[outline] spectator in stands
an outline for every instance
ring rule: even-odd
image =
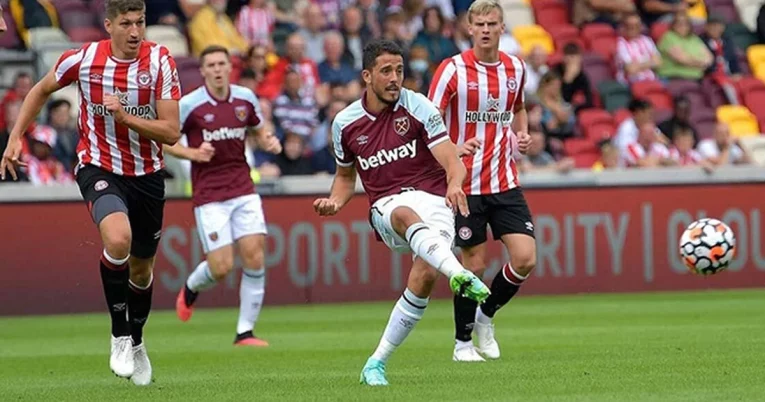
[[[75,128],[71,112],[71,106],[70,102],[64,99],[58,99],[51,102],[48,106],[48,125],[56,131],[57,136],[53,154],[56,159],[63,163],[67,171],[72,172],[78,160],[76,148],[79,140],[79,136]]]
[[[547,54],[544,48],[540,46],[534,46],[530,51],[526,59],[527,69],[527,74],[525,86],[525,91],[527,96],[535,97],[538,91],[541,78],[550,70],[547,64]]]
[[[70,183],[74,182],[74,178],[64,165],[53,156],[53,149],[56,145],[57,134],[55,130],[48,126],[38,125],[27,138],[28,140],[29,152],[22,157],[27,164],[26,172],[30,182],[35,185],[45,185]]]
[[[765,4],[763,4],[759,11],[756,22],[756,33],[758,37],[760,44],[765,44]]]
[[[416,45],[411,48],[408,62],[405,71],[405,78],[403,86],[416,92],[427,93],[432,79],[432,72],[431,68],[432,64],[429,58],[428,51],[424,46]]]
[[[360,71],[354,69],[353,66],[342,60],[342,57],[345,49],[342,35],[336,31],[330,31],[325,35],[324,48],[324,52],[326,56],[325,60],[318,66],[319,76],[323,86],[333,86],[340,87],[340,99],[351,101],[358,99],[361,92],[361,86],[359,81]],[[329,91],[328,87],[325,91]]]
[[[628,106],[631,116],[620,124],[614,137],[613,142],[620,154],[624,153],[628,145],[637,142],[639,135],[639,127],[643,126],[649,123],[655,127],[653,108],[650,102],[640,99],[633,99]],[[668,141],[657,127],[655,135],[659,141],[666,144]]]
[[[5,128],[0,129],[0,155],[5,152],[9,138],[10,132],[16,121],[20,112],[22,102],[19,100],[9,102],[3,105],[4,114],[9,125]],[[28,181],[27,177],[23,169],[17,171],[19,181]],[[8,181],[0,180],[0,184],[10,182]]]
[[[316,173],[321,173],[334,174],[336,170],[336,163],[334,155],[332,139],[331,125],[336,115],[347,106],[347,103],[339,100],[334,100],[328,106],[325,119],[315,132],[311,139],[311,147],[313,151],[311,159],[312,170]]]
[[[376,0],[358,0],[357,5],[363,17],[363,31],[368,32],[371,38],[379,38],[382,33],[380,22],[381,18],[381,8],[379,2]]]
[[[342,33],[345,39],[345,52],[343,56],[344,60],[353,66],[356,70],[361,71],[363,62],[363,47],[372,37],[370,31],[367,30],[364,24],[362,11],[356,7],[348,7],[343,11],[342,18]]]
[[[542,107],[542,126],[547,135],[559,139],[564,139],[573,135],[576,119],[572,105],[563,100],[561,89],[562,83],[561,77],[555,71],[549,71],[541,78],[537,94],[537,97]]]
[[[458,15],[453,36],[454,41],[456,45],[460,52],[466,51],[472,48],[471,36],[469,32],[469,24],[466,12],[463,12]]]
[[[654,80],[657,78],[654,70],[660,66],[662,61],[661,54],[650,37],[642,34],[643,25],[639,16],[637,13],[631,13],[625,16],[621,26],[622,36],[618,37],[616,53],[614,57],[617,73],[617,80],[624,84],[629,85],[635,82],[647,80]]]
[[[304,175],[310,175],[314,173],[312,167],[310,158],[304,156],[306,136],[287,131],[284,143],[284,147],[282,153],[276,156],[275,162],[281,172],[281,176]]]
[[[241,8],[236,20],[236,25],[239,32],[251,45],[266,45],[270,40],[270,35],[273,29],[275,23],[274,10],[275,6],[266,0],[249,0],[248,4]]]
[[[304,10],[304,22],[303,26],[299,31],[300,35],[306,42],[306,56],[317,64],[324,60],[325,56],[324,51],[324,31],[325,21],[324,14],[319,5],[315,3],[310,3]]]
[[[593,164],[592,169],[593,171],[598,172],[609,169],[614,169],[623,167],[623,162],[620,157],[619,151],[609,138],[606,138],[598,142],[598,148],[600,152],[600,159]]]
[[[1,3],[0,6],[0,35],[4,34],[7,29],[7,25],[6,22],[4,18],[3,7]]]
[[[575,43],[568,43],[563,48],[563,61],[552,70],[562,77],[562,86],[561,88],[563,100],[573,106],[576,112],[583,109],[591,108],[593,105],[593,99],[589,80],[582,68],[582,53],[580,47]]]
[[[705,26],[705,30],[700,37],[712,55],[714,61],[705,72],[705,75],[711,77],[723,90],[730,104],[738,104],[738,97],[734,82],[740,80],[742,71],[738,59],[735,45],[728,37],[724,35],[726,24],[720,16],[710,15]]]
[[[321,81],[318,72],[317,64],[305,56],[305,42],[303,36],[297,33],[293,33],[287,38],[286,49],[286,53],[267,74],[262,85],[259,89],[260,94],[270,100],[275,99],[279,94],[285,82],[285,77],[288,69],[292,69],[300,74],[302,84],[301,95],[305,97],[316,97],[320,104],[327,104],[322,100],[326,99],[327,92],[317,91]]]
[[[556,171],[562,173],[572,170],[575,166],[573,158],[565,157],[558,161],[549,153],[545,150],[546,146],[546,139],[544,133],[540,127],[529,126],[529,133],[532,139],[531,145],[525,155],[521,155],[519,159],[519,165],[518,167],[521,172],[538,171]]]
[[[13,87],[7,91],[5,95],[0,102],[0,130],[1,130],[7,127],[9,130],[13,127],[7,123],[4,113],[6,108],[4,107],[10,103],[23,100],[28,94],[34,83],[31,75],[26,72],[19,72],[14,79]]]
[[[421,46],[427,49],[429,53],[429,60],[440,61],[448,58],[459,52],[459,50],[451,39],[444,36],[443,32],[444,22],[444,18],[438,7],[428,7],[424,12],[422,19],[424,27],[417,35],[412,46]]]
[[[250,68],[246,68],[242,70],[238,78],[237,83],[239,85],[247,88],[254,92],[257,92],[258,81],[256,73]]]
[[[181,30],[187,22],[189,15],[193,15],[197,10],[193,2],[186,0],[179,1],[175,0],[151,0],[151,6],[146,8],[146,26],[157,25],[166,25],[176,27]]]
[[[656,126],[651,122],[646,122],[638,125],[638,136],[636,141],[629,143],[622,153],[622,158],[625,164],[629,167],[648,167],[669,166],[676,163],[670,158],[670,154],[668,149],[665,145],[658,141],[656,134],[658,130]]]
[[[274,155],[257,149],[253,152],[250,151],[256,148],[256,136],[247,136],[252,141],[249,146],[250,150],[249,154],[255,157],[248,158],[248,163],[251,167],[256,169],[261,178],[272,179],[277,178],[282,174],[277,164],[272,161]],[[264,123],[263,129],[267,132],[276,132],[272,122],[267,120]],[[270,158],[266,159],[262,159],[262,155],[270,155]]]
[[[294,69],[289,69],[286,74],[283,93],[274,101],[273,108],[273,114],[277,128],[277,136],[281,139],[285,138],[282,133],[290,132],[308,138],[315,130],[318,125],[318,107],[313,97],[301,95],[303,86],[301,74]]]
[[[421,17],[425,8],[425,0],[403,0],[401,6],[403,14],[403,28],[402,35],[405,43],[409,44],[413,41],[419,31],[420,32],[423,28],[423,22]]]
[[[574,25],[579,26],[590,23],[605,23],[615,26],[621,20],[623,15],[635,11],[635,7],[632,0],[573,0],[572,9],[572,18]]]
[[[192,18],[187,27],[189,34],[192,53],[197,58],[202,50],[211,45],[219,45],[225,47],[233,54],[246,54],[249,48],[250,44],[237,30],[231,18],[226,14],[227,0],[208,0],[207,5],[198,11]]]
[[[687,97],[683,95],[680,95],[674,98],[674,109],[672,117],[658,125],[661,132],[671,141],[676,130],[677,126],[689,127],[694,139],[694,146],[698,140],[698,133],[691,125],[690,119],[691,109],[691,104]]]
[[[513,35],[509,32],[509,28],[506,27],[506,30],[500,35],[499,46],[499,50],[507,54],[522,57],[522,49],[520,45]]]
[[[405,49],[409,46],[404,34],[404,24],[405,18],[401,8],[397,6],[387,8],[383,21],[382,32],[382,39],[390,40],[398,44],[401,48]]]
[[[729,126],[725,123],[719,121],[715,128],[714,137],[703,140],[699,142],[697,149],[703,158],[707,159],[712,164],[716,166],[720,166],[732,164],[748,164],[752,162],[751,155],[740,144],[738,138],[731,136]]]
[[[13,18],[20,37],[28,48],[31,46],[29,29],[45,27],[60,28],[57,11],[51,1],[27,0],[11,0],[9,3],[9,9]]]
[[[670,30],[665,33],[661,39],[658,47],[662,55],[662,62],[657,71],[661,77],[669,79],[678,79],[699,80],[704,76],[704,72],[713,64],[714,60],[713,56],[699,37],[693,33],[690,20],[685,13],[677,13],[671,25]]]
[[[671,135],[672,141],[672,145],[670,149],[670,156],[678,166],[700,166],[707,171],[711,171],[713,167],[711,163],[703,158],[700,153],[694,149],[695,140],[693,130],[689,124],[679,124],[674,126],[674,130]]]
[[[273,10],[276,23],[275,29],[280,28],[288,32],[293,32],[303,25],[302,16],[302,8],[297,6],[303,1],[299,0],[273,0],[275,7]]]
[[[638,0],[636,3],[641,14],[643,22],[650,27],[656,22],[667,23],[671,22],[677,13],[686,13],[688,6],[685,0]]]

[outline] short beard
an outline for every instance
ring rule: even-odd
[[[395,99],[393,101],[389,101],[385,99],[382,95],[373,89],[373,91],[375,95],[378,99],[379,101],[388,106],[390,106],[397,103],[399,99],[400,95]]]

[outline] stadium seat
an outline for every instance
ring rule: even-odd
[[[626,108],[632,99],[632,96],[629,88],[615,80],[607,80],[609,81],[604,81],[597,85],[597,89],[600,94],[603,105],[606,110],[612,113],[617,110],[622,108]]]
[[[761,62],[761,63],[755,66],[753,66],[753,76],[760,80],[765,81],[765,62]]]
[[[726,26],[726,34],[733,41],[737,48],[744,52],[752,45],[757,44],[758,40],[756,35],[745,25],[741,23],[731,23]]]
[[[77,8],[70,8],[59,12],[61,29],[68,34],[73,29],[83,27],[97,27],[95,16],[84,4]]]
[[[615,30],[610,25],[598,23],[596,24],[588,24],[581,29],[581,34],[589,50],[599,54],[606,60],[610,62],[613,58],[616,51],[617,36]]]
[[[615,134],[616,128],[613,117],[605,109],[592,109],[582,110],[578,115],[578,121],[579,129],[583,136],[593,141],[596,141],[605,138],[609,138]]]
[[[532,10],[529,5],[522,2],[517,2],[505,0],[501,2],[504,13],[504,20],[507,30],[508,28],[511,32],[515,27],[520,26],[534,25],[535,22]]]
[[[30,49],[35,50],[42,50],[48,48],[59,48],[63,46],[68,46],[75,47],[64,32],[57,28],[43,27],[41,28],[33,28],[29,30],[30,44]]]
[[[598,152],[596,144],[594,140],[587,138],[570,138],[564,141],[564,153],[569,156],[574,156],[580,154],[590,153],[594,152]]]
[[[531,3],[536,23],[549,31],[551,28],[570,23],[571,19],[569,13],[569,5],[563,0],[536,0]]]
[[[582,153],[577,155],[573,156],[576,168],[585,169],[591,169],[595,163],[599,160],[601,156],[599,151],[594,152]]]
[[[743,148],[747,149],[752,157],[754,164],[761,166],[765,166],[765,136],[752,136],[754,137],[739,138],[739,145]]]
[[[536,46],[540,46],[546,50],[547,54],[552,54],[555,50],[552,38],[548,32],[538,25],[522,25],[516,26],[511,30],[513,35],[520,45],[523,54],[527,54]]]
[[[562,50],[565,45],[572,42],[578,44],[580,48],[585,49],[586,45],[580,37],[579,29],[571,24],[561,24],[546,29],[550,34],[553,39],[553,41],[558,52]],[[551,61],[549,65],[555,65]]]
[[[605,60],[599,54],[593,53],[585,53],[582,58],[582,69],[590,81],[590,83],[595,89],[602,81],[613,80],[614,76],[612,69],[612,65]]]
[[[752,75],[752,73],[751,66],[749,65],[747,57],[745,52],[741,51],[742,52],[737,52],[737,58],[741,72],[742,75]]]
[[[100,28],[92,27],[83,27],[73,28],[67,32],[73,42],[80,43],[84,43],[88,42],[99,41],[107,38],[108,36],[104,35],[103,31]]]
[[[743,76],[736,84],[737,89],[742,97],[748,92],[754,90],[760,90],[765,89],[765,82],[762,81],[754,77],[748,76]]]
[[[631,112],[626,108],[622,108],[617,110],[613,113],[613,117],[614,123],[617,128],[624,121],[632,117]]]
[[[715,128],[717,121],[716,115],[714,111],[710,109],[707,109],[696,112],[694,112],[691,119],[691,125],[695,128],[699,135],[699,139],[704,139],[713,137]]]
[[[22,41],[18,34],[17,27],[14,21],[9,9],[4,7],[3,12],[3,17],[7,25],[7,31],[2,35],[0,35],[0,49],[22,49],[24,46]]]
[[[757,44],[749,47],[746,52],[748,61],[751,68],[756,71],[758,65],[765,62],[765,44]]]
[[[717,108],[716,115],[718,120],[727,123],[730,127],[731,134],[738,137],[744,137],[748,136],[759,135],[760,132],[757,120],[750,110],[744,106],[734,105],[725,105]]]
[[[663,35],[668,31],[670,27],[668,23],[663,23],[657,22],[652,25],[650,29],[650,37],[653,39],[654,43],[658,45]]]
[[[696,81],[690,80],[672,79],[666,85],[666,89],[673,98],[683,95],[689,100],[692,109],[707,108],[708,106],[707,98],[702,89],[701,84]]]
[[[199,71],[185,70],[187,71],[179,71],[179,77],[181,82],[181,86],[183,95],[185,95],[199,87],[204,84],[204,80]]]
[[[647,100],[653,105],[654,109],[673,110],[673,101],[672,97],[660,81],[640,81],[632,84],[632,92],[633,98],[637,98]]]
[[[692,6],[688,8],[687,13],[689,17],[703,20],[707,20],[707,13],[706,6],[704,0],[699,0]]]
[[[707,103],[710,108],[716,109],[720,106],[728,104],[727,98],[721,87],[711,78],[707,78],[702,80],[702,91],[705,97]]]
[[[180,33],[176,28],[169,26],[158,25],[148,26],[146,32],[146,38],[151,41],[164,45],[174,57],[185,57],[189,55],[189,51],[187,38]]]
[[[738,10],[741,17],[742,23],[748,27],[752,31],[756,31],[758,13],[762,4],[762,0],[736,0],[736,6]]]
[[[759,87],[754,87],[749,89],[742,94],[743,103],[756,117],[759,120],[765,119],[765,85]]]
[[[709,14],[712,14],[720,16],[728,23],[737,23],[741,21],[738,11],[732,0],[706,0],[706,6]]]

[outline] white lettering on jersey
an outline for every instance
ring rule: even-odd
[[[123,110],[128,114],[145,119],[153,120],[156,119],[156,113],[154,109],[151,105],[131,106],[123,106]],[[87,106],[89,113],[98,116],[110,116],[113,114],[102,104],[91,104]]]
[[[203,129],[202,133],[203,135],[203,139],[205,142],[218,141],[230,139],[244,140],[246,133],[246,128],[232,128],[225,127],[212,131]]]
[[[373,169],[405,158],[415,158],[417,154],[417,147],[416,149],[417,140],[415,139],[410,142],[390,150],[383,149],[377,152],[376,154],[366,158],[360,156],[356,157],[359,163],[359,167],[363,170]]]

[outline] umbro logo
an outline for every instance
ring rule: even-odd
[[[215,115],[211,113],[204,115],[204,120],[206,123],[210,123],[214,121],[215,119]]]
[[[467,86],[469,90],[476,90],[479,88],[479,84],[475,82],[471,81],[472,82],[468,82]]]
[[[533,232],[534,230],[534,226],[532,222],[526,221],[528,222],[525,222],[526,229]]]
[[[112,310],[116,312],[126,311],[126,303],[119,303],[112,305]]]
[[[155,240],[159,239],[161,236],[162,230],[160,230],[156,232],[153,236]]]

